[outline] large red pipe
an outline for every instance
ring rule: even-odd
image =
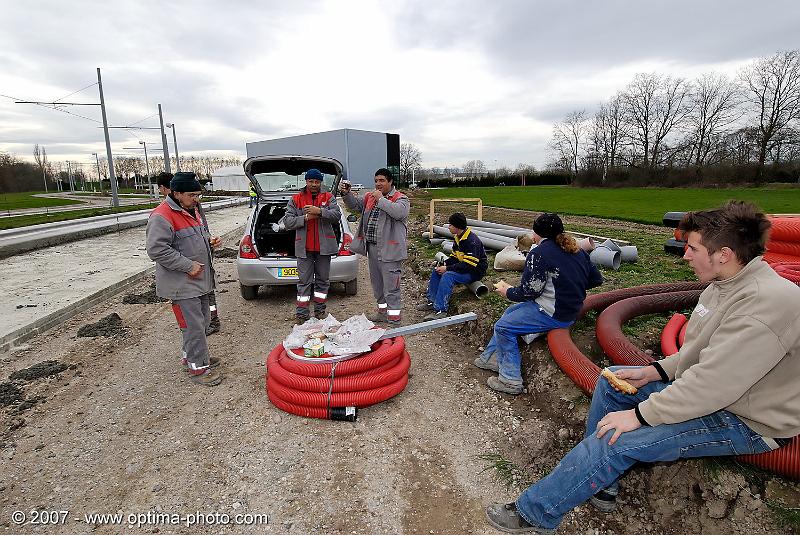
[[[302,416],[327,419],[331,417],[331,409],[339,407],[366,407],[393,397],[404,389],[407,384],[410,359],[402,336],[375,343],[372,351],[359,357],[335,364],[298,361],[289,357],[282,344],[277,345],[270,353],[267,359],[267,377],[266,381],[268,397],[273,404],[284,411]]]
[[[678,352],[678,337],[687,323],[687,319],[686,316],[680,313],[675,313],[670,319],[662,331],[661,338],[661,347],[662,355],[669,356]]]
[[[771,224],[770,235],[770,240],[793,242],[800,242],[800,217],[771,217],[770,220]]]

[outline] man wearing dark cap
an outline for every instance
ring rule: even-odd
[[[601,274],[591,262],[587,253],[579,248],[575,239],[564,232],[564,226],[557,214],[545,213],[536,218],[533,225],[535,247],[528,254],[520,283],[516,288],[501,280],[495,286],[495,291],[502,296],[517,303],[508,308],[494,326],[494,333],[483,354],[474,360],[474,364],[480,368],[498,372],[498,376],[488,378],[487,385],[494,390],[515,395],[523,392],[523,379],[521,373],[521,357],[517,341],[518,336],[535,333],[543,333],[553,329],[569,327],[576,320],[586,295],[586,290],[600,285],[603,281]]]
[[[219,318],[218,309],[214,289],[208,294],[209,300],[209,309],[211,317],[210,323],[206,330],[206,334],[210,335],[220,331],[221,326],[221,322]],[[158,189],[160,194],[165,197],[169,196],[171,191],[170,187],[171,181],[174,175],[171,173],[163,172],[158,175],[157,180]],[[199,213],[207,232],[210,229],[201,203],[198,202],[196,209]]]
[[[427,302],[417,306],[417,310],[432,311],[423,320],[432,320],[447,316],[448,304],[455,284],[469,284],[482,278],[485,274],[488,266],[487,257],[482,243],[471,231],[467,224],[466,217],[463,213],[454,213],[448,218],[449,230],[454,237],[454,243],[452,252],[443,265],[435,267],[432,271],[427,290]]]
[[[332,256],[338,253],[339,247],[334,230],[334,225],[338,225],[341,218],[341,211],[334,196],[328,191],[321,191],[324,175],[317,169],[309,169],[305,174],[306,186],[298,193],[291,198],[287,205],[284,221],[287,229],[295,229],[295,255],[297,259],[298,273],[296,312],[296,319],[299,324],[310,318],[310,303],[313,291],[314,314],[317,319],[325,318],[327,296],[330,285],[330,265]]]
[[[209,300],[208,295],[214,288],[214,272],[211,261],[211,251],[222,242],[218,237],[211,237],[200,213],[199,204],[202,188],[195,174],[191,172],[176,173],[170,183],[170,192],[163,202],[150,214],[147,227],[146,242],[148,255],[156,264],[156,295],[172,300],[172,307],[182,333],[183,343],[183,356],[181,362],[186,365],[192,381],[207,386],[215,386],[221,382],[223,376],[216,368],[220,361],[210,358],[206,336],[206,330],[210,322]]]

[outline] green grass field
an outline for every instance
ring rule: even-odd
[[[39,192],[0,193],[0,212],[10,210],[24,208],[34,208],[69,205],[76,204],[82,204],[78,201],[65,199],[52,198],[34,197],[33,195],[39,193],[44,193],[44,190]]]
[[[746,200],[754,202],[767,213],[800,213],[800,188],[793,187],[735,188],[726,189],[670,188],[576,188],[564,186],[537,186],[531,187],[453,188],[427,190],[435,198],[480,197],[486,205],[537,211],[551,211],[563,214],[592,216],[660,225],[665,212],[698,210],[715,207],[730,199]]]
[[[124,206],[114,209],[109,208],[95,209],[77,210],[61,212],[53,212],[49,214],[43,214],[16,216],[0,218],[0,230],[15,228],[32,225],[55,222],[115,213],[127,212],[144,209],[152,208],[155,204],[138,204],[136,205]]]

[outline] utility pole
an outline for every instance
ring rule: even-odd
[[[66,161],[68,169],[68,177],[70,188],[70,193],[74,193],[75,190],[74,185],[74,181],[71,167],[71,163],[70,161]]]
[[[109,174],[112,194],[112,207],[119,207],[118,187],[113,167],[113,163],[108,126],[106,110],[104,100],[101,77],[100,68],[97,68],[97,73],[100,101],[103,123],[107,157],[109,170]]]
[[[95,157],[96,159],[98,178],[99,185],[101,196],[103,192],[102,183],[102,179],[99,161],[99,158],[98,153],[92,153]]]
[[[153,189],[151,183],[150,171],[146,143],[145,141],[139,141],[140,144],[143,145],[144,149],[146,168],[148,188],[148,194],[152,199],[153,193]]]
[[[47,168],[46,156],[46,152],[44,147],[42,147],[42,160],[43,182],[44,180],[45,193],[49,192],[48,191],[47,180],[46,168]]]
[[[162,144],[165,170],[167,173],[171,173],[170,159],[169,154],[166,135],[165,133],[164,126],[161,104],[159,102],[158,107],[160,124],[160,128],[162,140]]]
[[[176,137],[176,129],[174,123],[167,123],[166,126],[172,130],[176,159],[176,172],[181,172],[180,165],[179,156]]]

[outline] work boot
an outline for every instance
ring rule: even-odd
[[[310,316],[297,314],[295,317],[295,324],[300,325],[304,324],[305,322],[309,320]]]
[[[599,511],[605,513],[610,513],[616,510],[616,502],[617,494],[604,489],[594,495],[590,499],[590,504]]]
[[[527,522],[517,511],[516,504],[512,502],[507,504],[495,503],[486,507],[486,517],[489,524],[497,530],[507,533],[530,533],[542,535],[554,534],[556,530],[533,525]]]
[[[499,372],[499,368],[497,362],[496,353],[493,353],[489,360],[485,360],[481,357],[477,357],[473,362],[475,366],[482,369],[491,371],[495,372]]]
[[[219,371],[206,368],[205,369],[192,371],[189,372],[191,381],[204,386],[216,386],[220,384],[222,380],[222,375]]]
[[[423,303],[418,304],[415,308],[419,311],[430,311],[434,310],[434,303],[428,300]]]
[[[221,326],[220,321],[218,315],[214,314],[211,319],[210,323],[206,331],[206,335],[208,336],[215,333],[219,332]]]
[[[379,323],[386,323],[388,320],[385,312],[374,312],[366,315],[367,319],[376,324]]]
[[[423,321],[430,321],[444,318],[448,317],[448,315],[447,311],[435,311],[423,317]]]
[[[217,368],[220,364],[220,359],[213,357],[209,357],[209,368],[214,369],[212,368]],[[184,356],[181,360],[181,365],[187,370],[189,370],[189,366],[188,359]]]
[[[520,395],[523,391],[523,386],[521,382],[515,383],[508,382],[500,376],[495,377],[493,376],[488,378],[487,384],[492,390],[513,395]]]
[[[314,315],[314,317],[318,319],[323,320],[328,314],[325,309],[320,309],[322,310],[315,310]]]

